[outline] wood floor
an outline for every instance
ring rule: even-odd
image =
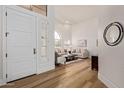
[[[97,77],[97,73],[96,71],[92,71],[90,65],[90,60],[88,59],[84,60],[82,60],[72,63],[68,64],[58,67],[54,70],[52,70],[48,72],[42,73],[44,74],[30,76],[23,79],[18,80],[13,82],[11,82],[4,86],[1,87],[4,88],[28,88],[26,87],[35,88],[106,88],[106,87],[100,80],[99,81]]]

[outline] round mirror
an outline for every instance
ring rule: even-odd
[[[104,33],[104,35],[103,36],[106,43],[111,46],[115,46],[115,45],[119,44],[123,37],[123,29],[122,25],[118,22],[114,22],[110,24],[105,28]]]

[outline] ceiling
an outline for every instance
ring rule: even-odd
[[[105,8],[103,7],[105,6],[90,5],[57,5],[59,6],[55,6],[55,15],[56,21],[58,21],[62,23],[64,23],[75,24],[91,18],[96,17],[101,13],[101,9]]]

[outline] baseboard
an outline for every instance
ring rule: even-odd
[[[45,69],[37,72],[37,74],[41,74],[41,73],[49,71],[55,69],[55,68],[54,64],[53,66],[49,66]],[[2,79],[0,79],[0,86],[5,85],[7,83]]]
[[[46,68],[44,69],[39,69],[37,72],[37,74],[40,74],[51,70],[55,69],[55,66],[46,66]]]
[[[7,83],[2,79],[0,79],[0,86],[5,85]]]
[[[98,78],[109,88],[120,88],[118,86],[114,84],[107,78],[103,75],[99,73],[98,74]]]

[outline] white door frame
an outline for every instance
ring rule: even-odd
[[[3,18],[2,24],[4,25],[2,26],[3,28],[2,34],[3,38],[2,36],[3,41],[2,39],[3,43],[2,41],[3,46],[2,44],[3,49],[2,47],[3,54],[2,52],[3,58],[3,82],[6,83],[7,81],[6,77],[7,71],[6,70],[7,66],[6,68],[7,61],[6,57],[7,49],[7,39],[5,35],[5,34],[7,30],[7,25],[6,27],[7,22],[6,24],[7,20],[6,17],[7,19],[6,14],[7,8],[13,9],[24,13],[32,15],[36,17],[37,17],[37,13],[32,12],[28,10],[22,8],[18,6],[4,6],[2,7],[3,11],[2,18],[3,16],[2,20]],[[36,69],[37,67],[37,60],[36,57],[37,59],[37,54],[35,55]],[[36,33],[35,37],[36,36],[35,38],[37,37],[36,34],[37,35],[37,28],[34,29],[36,29]],[[36,48],[37,48],[36,41],[35,39],[35,47]],[[36,73],[37,75],[37,72]]]

